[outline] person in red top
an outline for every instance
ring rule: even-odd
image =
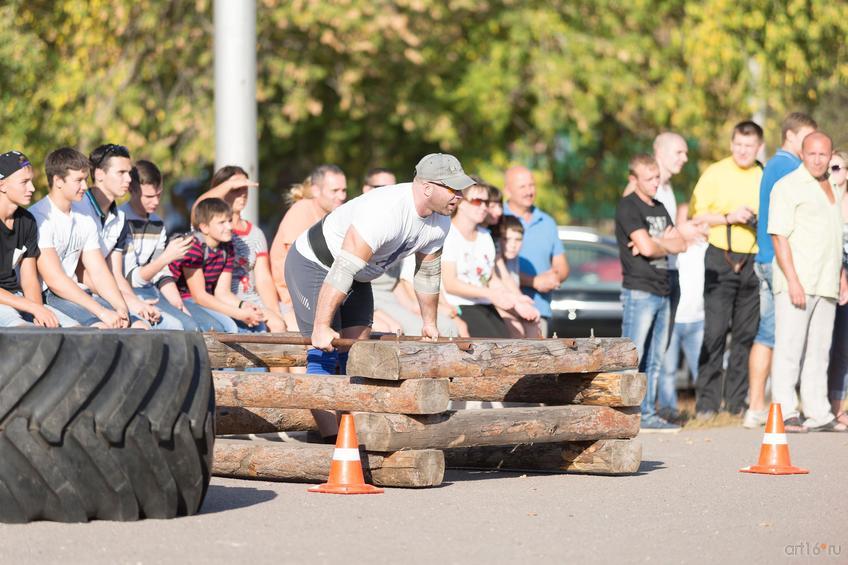
[[[198,203],[194,208],[192,222],[199,229],[190,248],[182,258],[171,263],[169,267],[182,297],[185,306],[204,331],[218,331],[236,334],[239,330],[235,320],[242,321],[248,328],[258,325],[265,320],[261,309],[235,296],[231,290],[234,252],[231,241],[233,232],[230,206],[219,198],[209,198]],[[210,317],[216,322],[212,327],[204,327]]]
[[[261,309],[265,322],[249,328],[242,322],[237,322],[241,329],[250,329],[256,331],[284,332],[287,328],[282,316],[275,286],[272,278],[267,241],[261,229],[242,217],[242,212],[246,206],[251,188],[258,187],[258,183],[249,180],[247,172],[240,167],[231,165],[220,168],[212,177],[210,189],[200,197],[195,205],[209,198],[220,198],[230,205],[232,212],[232,220],[233,234],[232,243],[234,251],[232,283],[231,290],[238,298]]]

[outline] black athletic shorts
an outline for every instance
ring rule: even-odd
[[[295,245],[291,245],[287,255],[285,265],[285,279],[292,301],[293,307],[300,333],[305,336],[311,336],[314,324],[315,308],[320,290],[328,273],[328,269],[322,265],[309,260],[298,252]],[[359,326],[371,327],[373,323],[374,301],[370,282],[366,283],[354,281],[346,299],[335,314],[331,326],[338,333],[344,328]]]

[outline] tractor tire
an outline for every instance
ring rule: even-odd
[[[210,483],[214,435],[214,393],[207,351],[200,332],[16,328],[0,330],[0,522],[21,523],[37,520],[83,522],[94,519],[129,521],[145,518],[169,518],[198,512]]]

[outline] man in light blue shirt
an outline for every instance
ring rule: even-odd
[[[775,254],[771,238],[767,232],[771,193],[776,182],[796,169],[801,163],[800,155],[802,143],[805,137],[817,129],[817,124],[813,118],[803,113],[790,113],[782,123],[782,146],[768,162],[764,169],[760,187],[760,200],[757,227],[757,238],[758,252],[755,258],[754,269],[760,281],[760,320],[757,334],[749,354],[749,405],[742,424],[748,428],[754,428],[765,424],[768,410],[765,404],[765,384],[770,372],[775,335],[774,301],[772,283],[772,266]]]
[[[534,299],[534,304],[542,316],[542,335],[546,337],[552,316],[551,299],[551,292],[565,280],[569,273],[569,266],[559,237],[556,223],[552,217],[535,207],[536,187],[532,174],[525,166],[514,166],[506,171],[504,185],[507,202],[504,207],[504,214],[518,217],[524,228],[524,239],[519,256],[520,281],[523,292]]]

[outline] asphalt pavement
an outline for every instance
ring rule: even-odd
[[[848,562],[848,514],[844,508],[848,476],[848,434],[824,433],[788,436],[793,464],[810,469],[810,475],[776,477],[744,474],[737,469],[756,462],[763,431],[729,428],[685,430],[675,435],[643,435],[643,463],[638,474],[622,477],[449,471],[442,487],[422,490],[388,489],[384,495],[352,496],[310,494],[305,485],[214,478],[200,515],[172,520],[149,520],[133,523],[99,522],[72,525],[41,522],[24,525],[0,525],[0,563],[116,564],[195,563],[309,563],[701,563]]]

